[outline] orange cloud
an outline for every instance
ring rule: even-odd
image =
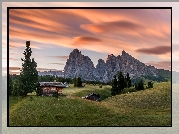
[[[49,56],[47,57],[58,58],[61,60],[65,61],[70,57],[68,56]]]
[[[48,63],[51,64],[61,65],[65,65],[66,64],[60,63]]]
[[[57,71],[59,70],[55,69],[50,68],[52,69],[48,68],[37,68],[38,71],[51,71],[49,70],[53,71]]]
[[[135,50],[138,52],[146,54],[153,54],[157,55],[169,53],[171,52],[171,47],[169,46],[155,46],[157,47],[149,48],[142,48]]]
[[[16,61],[16,60],[20,60],[21,59],[9,58],[9,60]]]
[[[50,10],[46,9],[21,9],[10,11],[10,48],[15,47],[24,47],[25,43],[19,42],[14,39],[23,40],[31,40],[38,43],[36,44],[32,44],[32,48],[40,49],[44,47],[53,47],[53,45],[66,47],[71,48],[78,47],[76,48],[83,49],[92,50],[98,52],[109,53],[109,52],[117,55],[123,50],[130,52],[130,54],[134,56],[138,55],[135,50],[142,48],[153,48],[157,46],[170,46],[170,33],[171,35],[170,12],[167,10],[139,10],[113,9],[109,10],[103,9],[54,9]],[[167,53],[157,54],[164,57],[164,55],[170,57]],[[38,44],[44,44],[43,46]]]
[[[74,43],[87,43],[98,42],[102,42],[102,40],[94,37],[86,36],[76,36],[78,37],[74,37]]]
[[[19,41],[15,40],[17,41],[10,41],[9,43],[9,47],[10,49],[14,49],[15,48],[16,49],[22,47],[26,48],[25,47],[25,40],[20,40],[22,41],[17,40]],[[36,45],[37,44],[32,44],[31,42],[31,48],[39,49],[41,48]],[[17,55],[17,53],[12,53],[15,54]],[[11,52],[10,54],[12,54]]]
[[[85,29],[89,31],[96,32],[107,32],[111,31],[124,32],[136,30],[143,28],[143,27],[139,25],[129,21],[122,20],[120,21],[115,21],[105,22],[95,25],[88,24],[86,25],[81,25],[81,28]]]
[[[159,62],[151,61],[147,63],[145,63],[145,64],[154,66],[159,69],[171,70],[171,61],[161,61]]]

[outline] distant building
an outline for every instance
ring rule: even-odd
[[[40,76],[44,76],[48,75],[53,76],[64,77],[64,72],[60,71],[53,71],[49,70],[51,71],[46,71],[42,72],[38,71],[38,75]]]

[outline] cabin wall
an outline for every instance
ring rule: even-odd
[[[45,95],[53,95],[56,91],[57,93],[57,91],[56,87],[50,87],[46,86],[48,87],[41,87],[42,91],[43,91],[42,94]]]
[[[64,88],[57,87],[57,90],[58,94],[62,94],[62,89]]]

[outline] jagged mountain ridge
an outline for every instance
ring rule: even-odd
[[[104,60],[100,59],[99,58],[98,63],[95,68],[94,65],[90,58],[87,56],[82,55],[80,51],[78,49],[74,49],[70,54],[69,59],[68,58],[64,69],[65,77],[68,78],[80,77],[84,80],[95,80],[103,82],[107,82],[111,81],[114,75],[119,71],[121,71],[125,76],[128,72],[131,78],[135,78],[137,77],[151,75],[155,77],[157,77],[158,69],[153,66],[148,66],[136,59],[127,53],[123,50],[122,53],[122,55],[114,56],[113,54],[109,55],[106,61],[106,63]]]

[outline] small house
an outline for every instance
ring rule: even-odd
[[[39,82],[40,84],[40,86],[42,90],[42,95],[48,96],[52,96],[54,93],[58,92],[59,95],[62,95],[62,89],[67,87],[66,86],[66,85],[61,82]]]
[[[100,101],[100,95],[99,94],[91,93],[81,98],[86,99],[87,99],[95,101]]]

